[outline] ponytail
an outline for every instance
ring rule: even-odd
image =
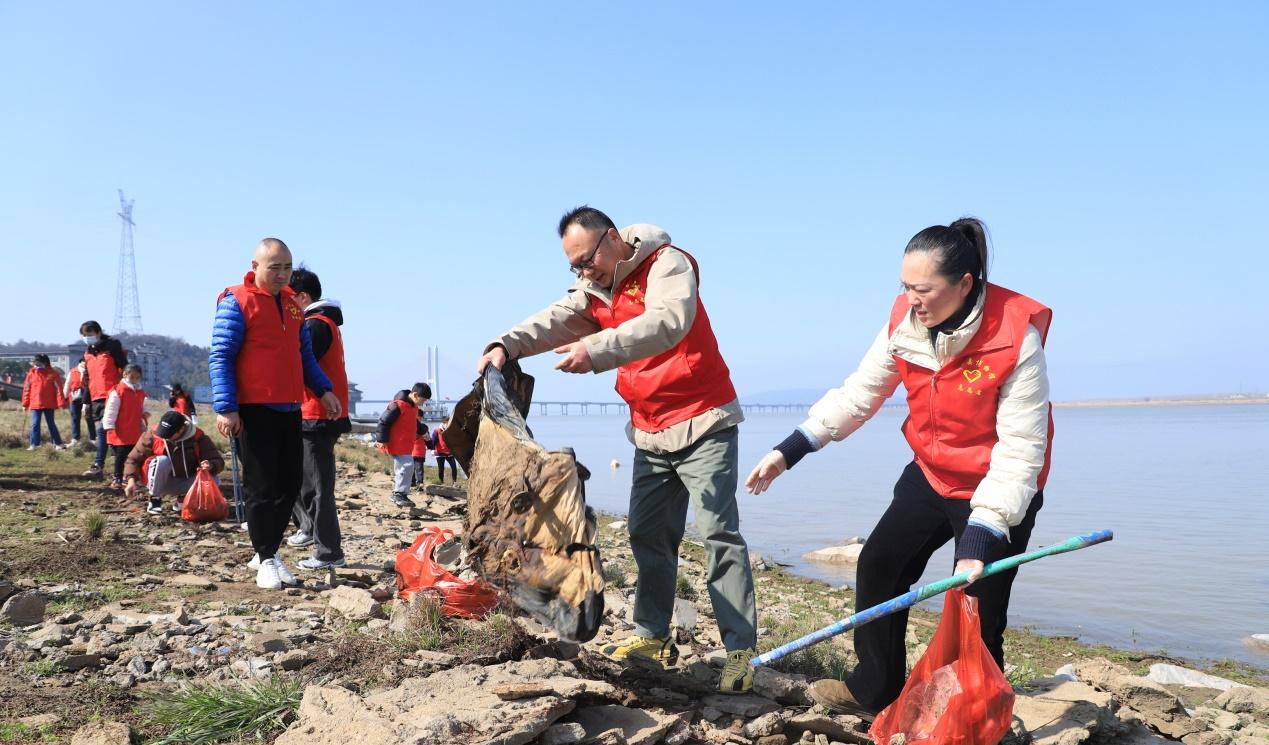
[[[958,282],[966,274],[970,274],[974,281],[974,293],[978,292],[987,279],[989,258],[988,237],[986,226],[977,218],[963,217],[946,226],[932,226],[919,232],[909,241],[904,253],[927,252],[933,254],[938,271],[951,282]]]
[[[978,262],[979,273],[974,276],[985,283],[988,278],[989,252],[987,228],[979,219],[972,217],[963,217],[951,223],[949,227],[960,232],[971,244],[978,257]]]

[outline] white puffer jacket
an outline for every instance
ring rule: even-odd
[[[972,496],[970,521],[990,528],[1007,539],[1010,527],[1020,524],[1036,492],[1048,444],[1049,389],[1044,351],[1038,329],[1029,325],[1015,368],[1001,386],[996,421],[998,441],[992,450],[988,472]],[[809,417],[799,428],[814,440],[817,450],[832,441],[843,440],[869,420],[898,387],[900,379],[895,357],[930,370],[938,370],[959,356],[980,328],[985,291],[962,326],[950,334],[939,334],[937,346],[931,342],[929,329],[916,322],[911,312],[891,335],[888,323],[882,328],[857,368],[840,387],[827,392],[809,411]]]

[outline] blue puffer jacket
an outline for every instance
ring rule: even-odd
[[[209,368],[213,397],[213,410],[218,414],[238,411],[236,369],[236,359],[245,337],[246,329],[245,317],[233,293],[227,293],[217,306],[209,356]],[[305,385],[319,397],[333,388],[330,381],[322,370],[313,354],[310,334],[306,324],[302,324],[300,333],[301,351]],[[289,408],[292,402],[278,402]],[[299,409],[298,402],[293,408]]]

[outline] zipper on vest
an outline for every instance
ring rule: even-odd
[[[930,397],[929,405],[930,419],[930,449],[932,458],[934,449],[937,442],[937,409],[936,405],[937,379],[938,371],[931,372]]]

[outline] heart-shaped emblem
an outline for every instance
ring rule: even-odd
[[[969,383],[975,383],[982,375],[981,370],[975,369],[967,369],[962,371],[962,374]]]

